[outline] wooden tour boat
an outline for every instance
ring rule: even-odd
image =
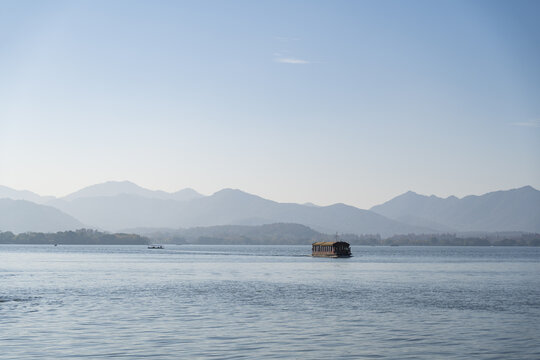
[[[332,242],[316,242],[312,244],[312,256],[317,257],[330,257],[334,258],[343,257],[350,257],[352,256],[349,243],[341,241],[336,241]]]

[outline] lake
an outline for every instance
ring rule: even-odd
[[[311,258],[311,246],[210,246],[166,245],[164,250],[150,250],[143,246],[96,246],[0,245],[0,359],[72,358],[241,359],[540,359],[540,248],[520,247],[374,247],[352,246],[353,257],[348,259]]]

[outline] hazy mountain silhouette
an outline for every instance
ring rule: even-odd
[[[70,201],[62,200],[56,200],[49,204],[71,215],[92,227],[112,231],[127,228],[143,226],[148,227],[180,227],[178,218],[183,208],[183,202],[172,200],[154,199],[136,195],[120,194],[122,195],[110,196],[86,197],[76,198]]]
[[[367,210],[361,210],[354,207],[341,204],[322,207],[309,206],[297,204],[279,203],[237,190],[224,189],[210,196],[196,198],[186,201],[167,200],[124,194],[113,196],[75,197],[70,200],[55,200],[51,204],[89,225],[113,231],[129,228],[144,227],[167,227],[171,228],[224,225],[258,225],[276,223],[296,223],[308,226],[319,231],[329,232],[380,233],[384,235],[414,232],[429,232],[430,229],[403,224]]]
[[[211,225],[207,221],[217,221],[222,224],[245,224],[246,219],[262,219],[259,224],[268,223],[296,223],[305,225],[319,231],[328,232],[375,233],[388,234],[424,231],[430,230],[417,227],[409,226],[391,220],[367,210],[363,210],[342,204],[327,206],[316,207],[290,203],[279,203],[237,190],[229,189],[224,189],[210,196],[191,203],[192,219],[200,225]],[[252,220],[251,225],[257,225]]]
[[[23,200],[0,199],[0,231],[10,231],[15,233],[26,232],[53,232],[79,229],[85,227],[82,223],[70,216],[53,207],[37,204]]]
[[[132,228],[186,228],[225,225],[258,225],[278,223],[293,223],[305,225],[317,231],[328,233],[379,234],[383,236],[390,236],[395,234],[480,231],[521,231],[540,232],[540,192],[529,186],[513,190],[492,192],[481,196],[469,196],[459,199],[453,196],[445,199],[408,192],[370,210],[364,210],[343,204],[336,204],[329,206],[316,206],[309,204],[280,203],[233,189],[224,189],[210,196],[204,196],[191,189],[185,189],[175,193],[148,190],[130,182],[108,182],[87,187],[61,199],[50,200],[47,205],[54,206],[66,214],[55,212],[56,216],[70,214],[70,221],[62,222],[51,214],[51,231],[65,230],[83,225],[110,231]],[[28,215],[25,211],[5,210],[7,201],[0,215],[4,216],[3,223],[14,228],[5,227],[0,230],[23,231],[45,231],[46,224],[33,216],[36,209],[27,204]],[[27,196],[42,202],[45,198],[33,193],[0,187],[0,194],[12,196]],[[74,222],[80,225],[72,227]]]
[[[39,204],[43,204],[53,199],[53,196],[41,196],[37,194],[30,191],[24,190],[17,190],[4,186],[0,185],[0,199],[6,198],[16,200],[24,200],[33,202]]]
[[[98,197],[115,196],[124,194],[133,195],[155,199],[167,199],[181,201],[185,201],[204,196],[191,189],[187,188],[174,193],[170,193],[159,190],[148,190],[128,181],[110,181],[103,183],[89,186],[66,196],[61,200],[67,200],[69,201],[80,198]]]
[[[410,224],[426,226],[443,231],[451,229],[458,231],[519,231],[540,232],[540,192],[529,185],[518,189],[492,192],[479,196],[467,196],[461,199],[452,196],[445,199],[434,196],[428,196],[420,195],[410,191],[380,205],[374,206],[371,210],[386,217]]]

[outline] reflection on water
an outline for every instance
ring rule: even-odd
[[[341,359],[376,358],[467,358],[540,359],[540,347],[536,339],[540,331],[540,252],[538,248],[352,247],[354,257],[349,259],[309,258],[310,246],[168,246],[163,250],[150,250],[143,246],[25,246],[1,245],[0,250],[0,359],[99,357],[134,358],[149,356],[161,359],[195,358],[244,359],[262,358]]]

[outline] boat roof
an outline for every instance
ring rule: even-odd
[[[316,242],[311,245],[327,246],[331,246],[335,244],[343,244],[350,245],[346,242],[340,241],[337,241],[333,242]]]

